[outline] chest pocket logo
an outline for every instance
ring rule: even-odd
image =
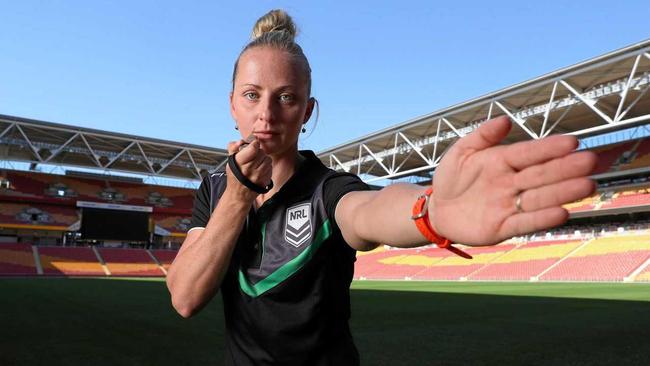
[[[287,209],[286,213],[285,228],[285,240],[290,244],[297,248],[307,241],[311,236],[312,227],[311,222],[311,203],[303,203],[305,204],[300,204]]]

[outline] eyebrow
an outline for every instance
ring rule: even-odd
[[[245,84],[240,84],[241,87],[252,87],[258,89],[262,89],[262,87],[256,84],[252,83],[243,83]],[[279,87],[274,91],[281,91],[294,88],[294,86],[290,84],[288,85],[284,85]]]

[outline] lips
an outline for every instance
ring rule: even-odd
[[[274,131],[257,131],[252,134],[256,135],[254,136],[261,140],[270,139],[277,135],[279,135],[279,133]]]

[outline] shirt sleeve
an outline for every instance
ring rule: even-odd
[[[211,213],[209,212],[210,202],[210,189],[209,174],[203,180],[199,188],[196,192],[195,196],[194,203],[191,220],[190,230],[197,228],[205,228],[209,220]]]
[[[336,223],[335,215],[336,207],[340,199],[346,194],[353,191],[364,191],[371,190],[371,187],[365,183],[356,175],[346,173],[344,174],[337,175],[329,179],[324,183],[323,192],[327,214],[330,219],[334,224],[334,226],[338,231],[338,226]]]

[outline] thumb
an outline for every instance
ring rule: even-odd
[[[483,150],[499,143],[508,135],[512,124],[507,116],[501,116],[486,122],[473,132],[458,141],[456,145],[456,149],[465,150]]]

